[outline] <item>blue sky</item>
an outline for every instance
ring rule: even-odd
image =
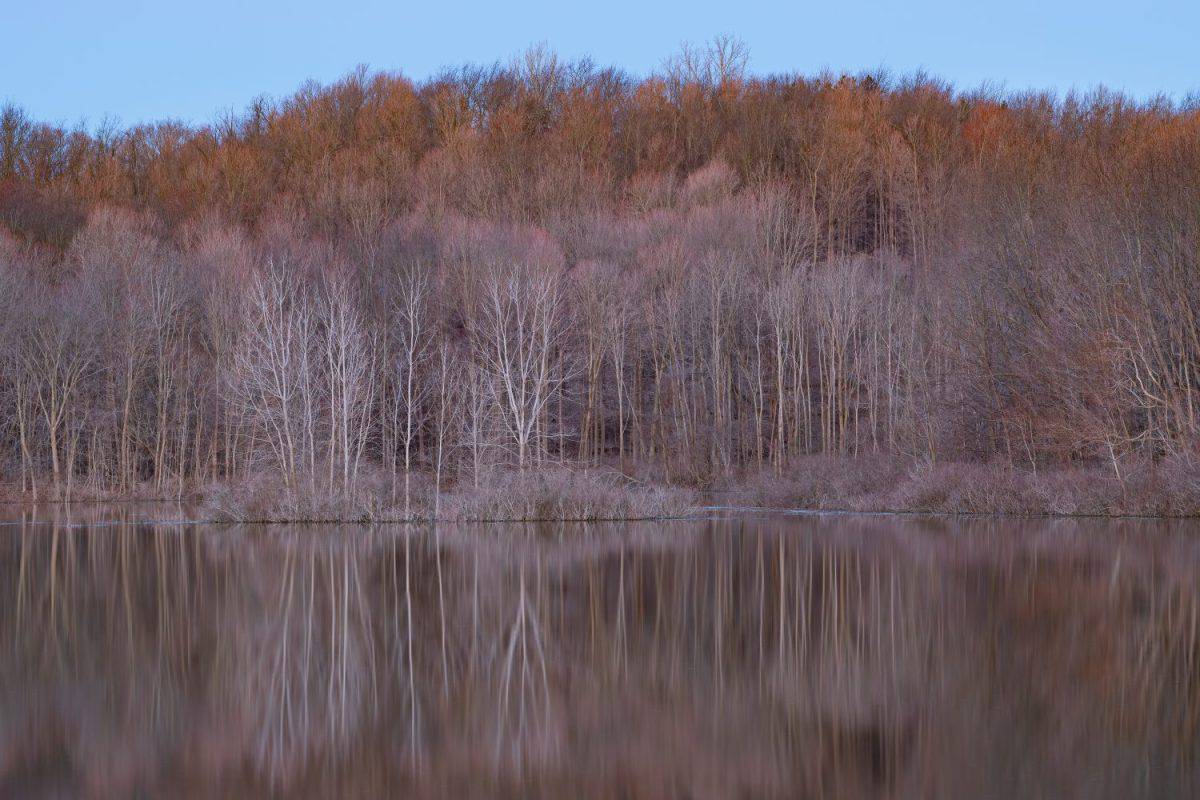
[[[41,120],[94,126],[106,118],[124,124],[168,118],[203,124],[229,109],[240,110],[256,95],[284,96],[310,78],[329,83],[360,64],[422,78],[455,63],[505,61],[530,45],[543,41],[565,58],[590,56],[601,65],[615,64],[637,75],[653,71],[685,41],[701,42],[723,32],[748,43],[753,72],[856,72],[882,66],[901,73],[920,68],[969,89],[987,82],[1010,89],[1087,90],[1101,83],[1143,98],[1162,92],[1177,99],[1200,88],[1200,0],[1161,2],[1010,1],[978,3],[940,0],[821,2],[611,0],[607,2],[403,2],[399,0],[207,0],[201,3],[172,0],[46,0],[40,3],[4,0],[0,13],[0,101],[13,101]]]

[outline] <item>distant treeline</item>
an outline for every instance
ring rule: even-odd
[[[295,489],[350,492],[366,475],[400,477],[420,468],[455,483],[497,466],[603,462],[648,466],[673,481],[700,481],[748,467],[784,469],[804,453],[884,453],[924,459],[995,460],[1031,467],[1071,463],[1123,464],[1191,454],[1200,417],[1200,115],[1188,103],[1140,102],[1102,91],[1079,97],[960,92],[925,76],[750,76],[741,44],[726,38],[668,59],[660,73],[644,79],[533,49],[507,66],[457,68],[424,83],[360,70],[330,87],[311,85],[284,101],[257,101],[243,114],[200,129],[174,123],[89,132],[38,124],[10,105],[0,115],[0,480],[118,488],[181,486],[273,473]]]

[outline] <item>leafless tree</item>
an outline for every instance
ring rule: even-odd
[[[494,400],[515,453],[518,467],[525,470],[538,443],[534,439],[540,417],[567,378],[566,369],[555,357],[565,337],[559,278],[541,267],[520,263],[491,264],[483,279],[482,300],[474,335],[476,356],[490,378]]]
[[[422,265],[416,263],[411,265],[401,284],[393,309],[396,362],[396,385],[390,405],[391,440],[398,443],[402,451],[404,478],[404,515],[408,517],[411,505],[411,476],[415,442],[421,422],[419,416],[422,405],[429,391],[429,385],[425,378],[424,369],[429,358],[431,333],[429,317],[430,293],[429,282]],[[396,492],[395,460],[393,456],[392,481],[393,500]]]

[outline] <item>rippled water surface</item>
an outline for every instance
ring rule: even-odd
[[[408,530],[394,527],[213,527],[170,523],[179,510],[130,507],[0,513],[0,797],[414,796],[443,797],[1195,797],[1200,786],[1200,529],[1192,522],[830,516],[734,515],[700,521],[599,525],[479,526]]]

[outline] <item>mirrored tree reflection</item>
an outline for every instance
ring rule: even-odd
[[[375,529],[205,527],[131,522],[105,525],[61,509],[0,526],[0,794],[369,796],[390,790],[414,795],[778,797],[1185,796],[1200,786],[1200,539],[1183,523],[901,519],[882,517],[731,518],[666,524]]]

